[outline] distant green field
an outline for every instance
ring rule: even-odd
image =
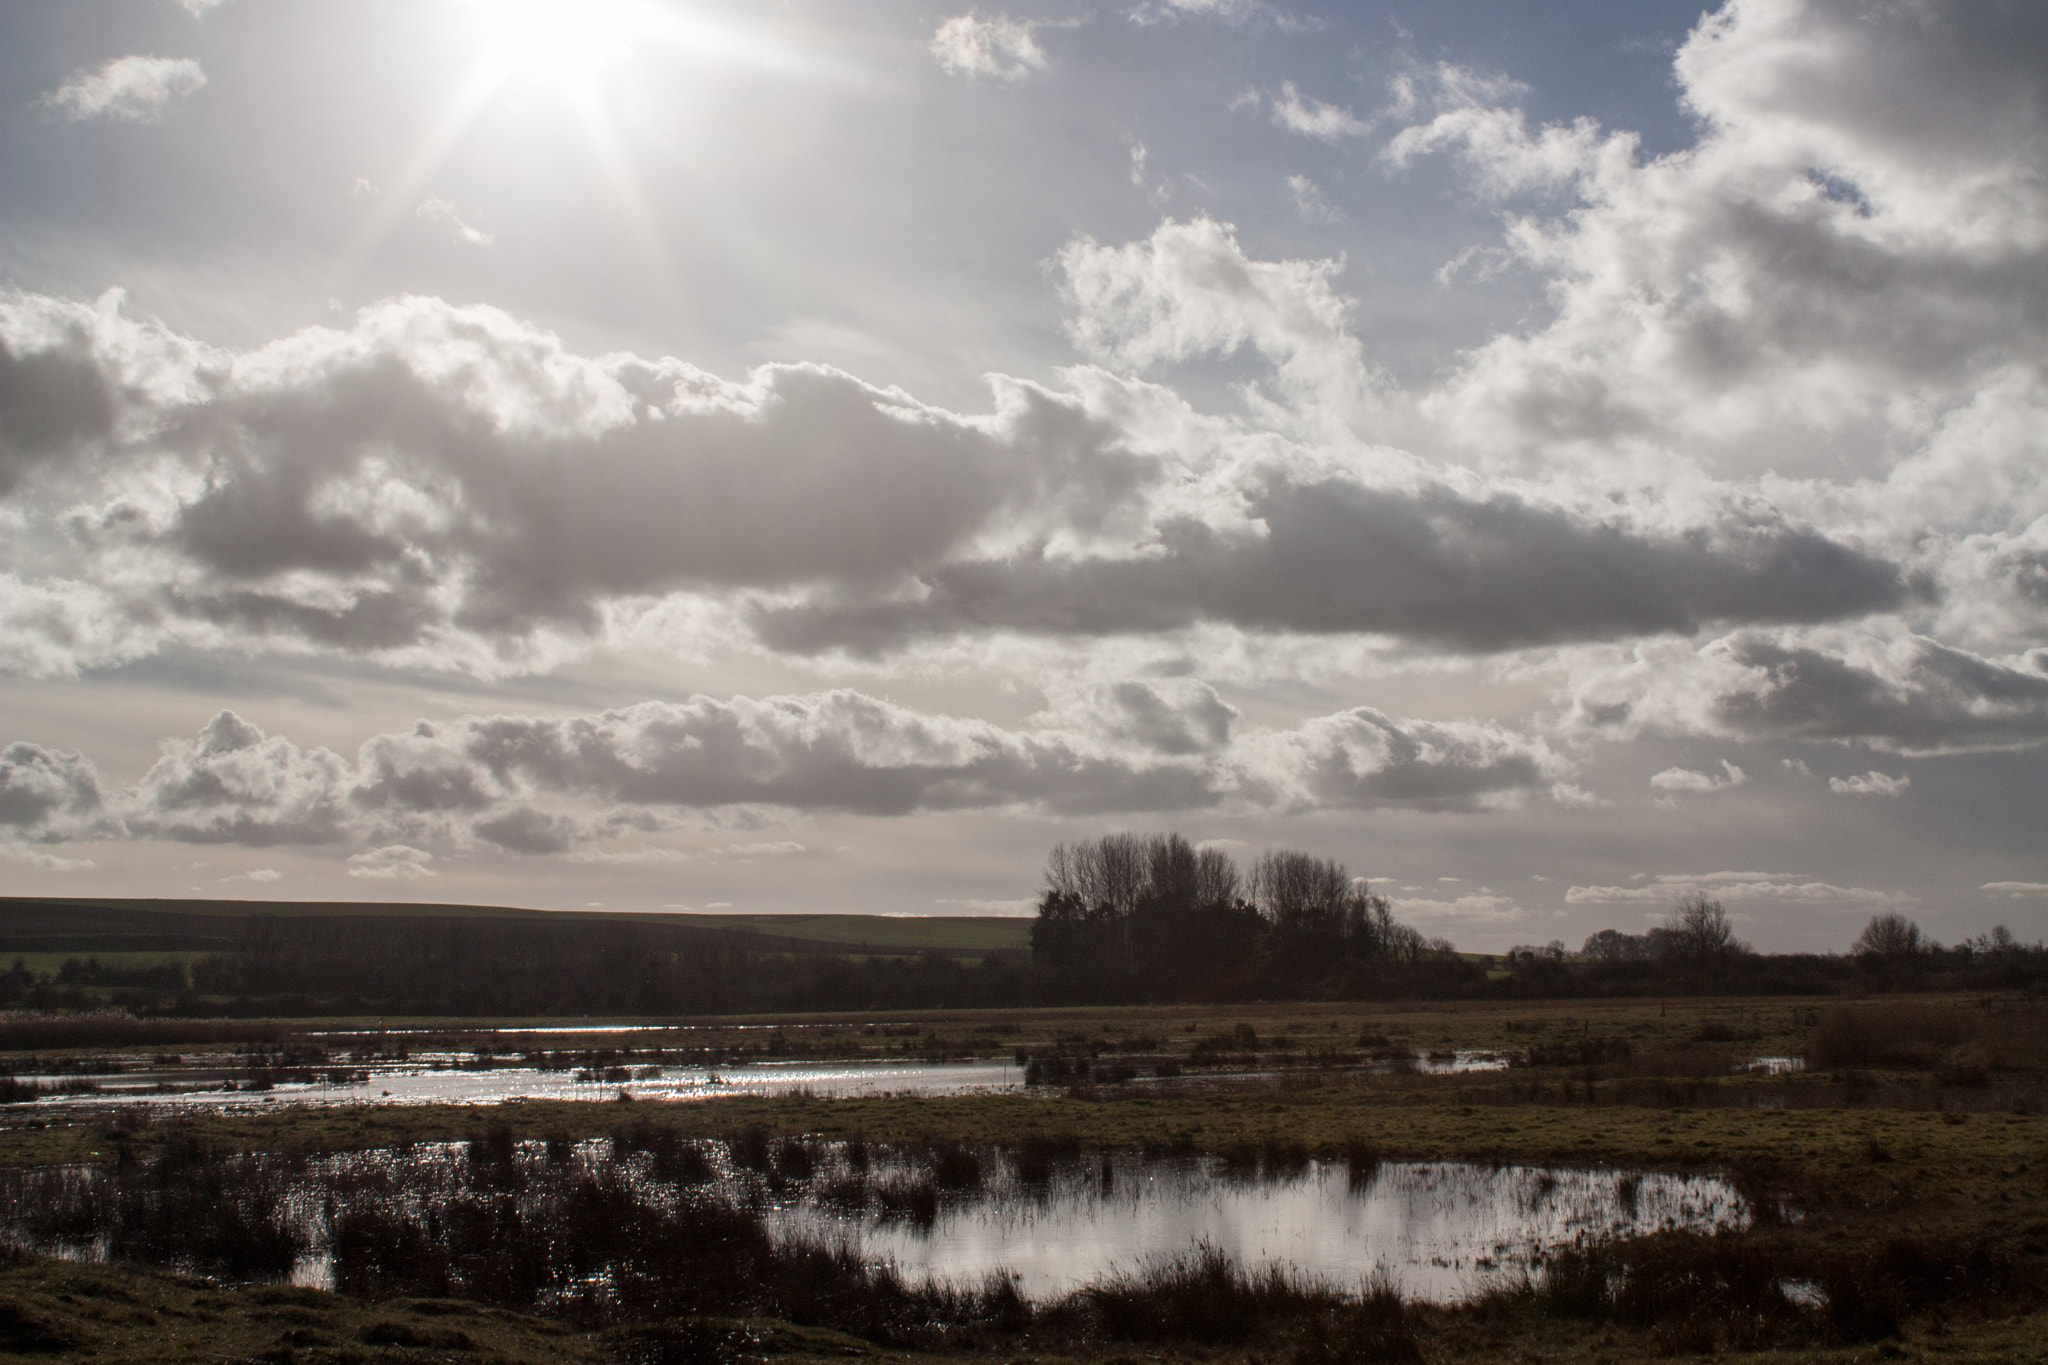
[[[673,924],[745,932],[858,951],[863,946],[883,953],[935,949],[957,953],[1028,950],[1029,918],[986,916],[895,916],[860,914],[727,915],[533,910],[528,908],[455,904],[324,901],[0,897],[0,953],[27,950],[39,967],[90,954],[91,949],[35,951],[39,945],[19,941],[18,924],[33,915],[47,933],[49,912],[76,909],[83,918],[104,918],[107,912],[126,918],[128,928],[141,930],[155,915],[218,918],[337,916],[418,919],[480,919],[587,922],[591,920]],[[167,952],[124,951],[111,945],[97,956],[157,960]]]
[[[957,950],[1028,950],[1031,919],[1014,917],[935,917],[846,914],[815,914],[811,915],[697,915],[665,917],[817,942],[896,949],[937,948]]]

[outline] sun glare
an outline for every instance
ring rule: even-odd
[[[491,74],[501,80],[541,80],[579,91],[589,88],[609,68],[631,57],[634,45],[653,30],[659,17],[649,0],[471,0],[469,5],[484,42],[484,61]]]

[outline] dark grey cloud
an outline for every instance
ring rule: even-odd
[[[61,338],[13,338],[0,328],[0,497],[13,491],[32,464],[72,452],[91,439],[102,438],[110,431],[115,415],[114,397],[106,375],[89,350],[91,340],[84,327],[73,321],[67,326],[58,323]]]
[[[1468,724],[1395,720],[1372,708],[1358,708],[1307,722],[1282,740],[1296,778],[1297,804],[1310,809],[1364,809],[1395,806],[1438,811],[1471,810],[1502,797],[1545,788],[1560,778],[1565,766],[1543,747],[1517,741],[1497,728]]]
[[[922,574],[916,595],[881,602],[827,601],[759,609],[762,637],[784,649],[880,652],[920,637],[1003,630],[1062,635],[1176,630],[1215,620],[1254,630],[1393,633],[1451,649],[1478,651],[1696,629],[1714,622],[1817,622],[1894,607],[1908,596],[1899,568],[1807,529],[1775,521],[1738,522],[1688,535],[1652,536],[1503,497],[1475,501],[1441,489],[1412,493],[1377,490],[1339,479],[1297,484],[1277,478],[1252,495],[1250,507],[1266,534],[1232,534],[1187,518],[1163,527],[1163,554],[1121,559],[1054,557],[1038,546],[1008,558],[955,562]]]
[[[103,801],[95,766],[80,753],[51,750],[34,743],[15,742],[0,751],[0,826],[30,840],[78,837],[102,811]]]
[[[1378,489],[1338,475],[1307,479],[1267,465],[1203,496],[1212,512],[1161,511],[1167,467],[1079,397],[1001,380],[993,413],[964,418],[814,365],[769,366],[735,385],[670,360],[586,359],[497,312],[408,298],[367,310],[351,332],[311,330],[227,362],[101,309],[17,297],[7,318],[14,497],[37,460],[64,491],[63,538],[35,542],[42,567],[79,586],[120,570],[110,609],[126,623],[129,657],[160,638],[462,659],[471,667],[510,667],[539,631],[601,640],[612,604],[686,593],[751,600],[759,637],[774,649],[882,652],[922,639],[996,632],[1102,635],[1222,623],[1252,631],[1395,634],[1453,650],[1477,651],[1696,628],[1710,622],[1812,622],[1895,606],[1906,593],[1895,566],[1768,513],[1730,512],[1689,532],[1654,532],[1500,494]],[[48,612],[26,625],[49,654],[76,647]],[[1072,546],[1124,544],[1122,559]]]
[[[1188,680],[1167,681],[1132,679],[1110,685],[1097,700],[1103,730],[1109,734],[1162,754],[1185,755],[1219,750],[1229,744],[1239,713],[1205,684]]]
[[[43,542],[44,567],[89,583],[105,564],[154,554],[165,570],[149,592],[126,586],[130,616],[222,628],[238,639],[292,641],[338,650],[400,650],[463,635],[505,643],[546,627],[597,635],[606,602],[674,592],[876,582],[946,556],[994,526],[1087,527],[1123,504],[1155,471],[1075,399],[1004,380],[993,414],[962,418],[816,365],[766,366],[744,385],[721,382],[680,362],[570,356],[555,340],[492,311],[406,298],[369,310],[350,333],[314,329],[240,357],[231,367],[102,309],[20,295],[0,319],[0,492],[18,494],[31,466],[58,464],[52,497],[88,494],[64,513],[65,543]],[[135,386],[140,332],[158,383]],[[185,476],[167,481],[162,456],[178,460]]]
[[[2038,652],[2027,661],[2032,667],[2013,667],[1921,638],[1904,661],[1884,668],[1760,636],[1745,636],[1732,641],[1729,652],[1736,663],[1762,672],[1714,699],[1716,718],[1730,729],[1751,735],[1860,742],[1911,753],[2025,747],[2048,742],[2048,658]]]

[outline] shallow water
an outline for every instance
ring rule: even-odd
[[[1074,1163],[1037,1194],[1010,1186],[988,1197],[944,1203],[929,1228],[872,1215],[852,1217],[800,1200],[774,1215],[789,1230],[829,1239],[855,1237],[868,1253],[888,1258],[908,1273],[975,1283],[996,1272],[1012,1272],[1025,1296],[1041,1301],[1161,1259],[1212,1246],[1243,1267],[1278,1263],[1347,1291],[1378,1275],[1389,1279],[1406,1297],[1443,1302],[1469,1296],[1495,1277],[1538,1271],[1546,1254],[1566,1246],[1673,1229],[1708,1230],[1747,1225],[1748,1211],[1734,1188],[1721,1178],[1455,1163],[1387,1163],[1358,1183],[1341,1163],[1312,1162],[1298,1175],[1277,1179],[1232,1179],[1204,1160],[1163,1161],[1121,1157]]]
[[[1737,1069],[1748,1073],[1772,1076],[1780,1076],[1800,1073],[1805,1070],[1805,1058],[1801,1056],[1766,1056],[1749,1059]]]
[[[97,1093],[48,1096],[37,1101],[38,1107],[143,1103],[169,1109],[241,1109],[285,1104],[335,1106],[366,1104],[493,1104],[516,1100],[612,1099],[622,1091],[640,1100],[695,1101],[723,1096],[785,1094],[798,1091],[833,1097],[891,1094],[949,1095],[997,1091],[1021,1084],[1022,1069],[1003,1061],[942,1063],[907,1062],[755,1063],[737,1067],[630,1067],[626,1079],[578,1079],[578,1071],[509,1066],[480,1070],[461,1069],[469,1054],[450,1054],[448,1058],[416,1057],[408,1063],[371,1067],[368,1080],[353,1083],[283,1082],[266,1091],[156,1090],[165,1081],[180,1087],[196,1084],[191,1071],[102,1077]]]
[[[1506,1054],[1494,1051],[1458,1050],[1450,1053],[1441,1052],[1418,1055],[1414,1060],[1414,1069],[1421,1074],[1444,1075],[1488,1071],[1503,1071],[1509,1069],[1510,1061]]]
[[[494,1207],[531,1247],[576,1258],[583,1249],[565,1243],[577,1189],[609,1181],[624,1201],[607,1205],[607,1222],[707,1203],[749,1212],[775,1241],[852,1246],[866,1263],[890,1262],[908,1280],[980,1285],[996,1274],[1011,1275],[1026,1298],[1041,1302],[1208,1247],[1247,1271],[1274,1264],[1343,1292],[1381,1278],[1412,1299],[1453,1302],[1499,1279],[1541,1275],[1546,1256],[1564,1247],[1673,1229],[1708,1230],[1746,1226],[1750,1215],[1736,1190],[1719,1177],[1448,1163],[1387,1163],[1357,1174],[1338,1162],[1310,1162],[1288,1175],[1248,1178],[1212,1159],[1085,1155],[1039,1163],[1032,1181],[1022,1160],[995,1150],[951,1155],[954,1188],[939,1188],[946,1162],[924,1151],[811,1142],[792,1155],[788,1145],[677,1142],[628,1150],[602,1138],[555,1149],[530,1141],[481,1159],[471,1144],[432,1144],[319,1158],[241,1157],[156,1170],[82,1166],[0,1174],[0,1237],[64,1254],[103,1259],[118,1218],[154,1259],[180,1264],[178,1245],[214,1214],[281,1221],[300,1250],[271,1272],[301,1284],[330,1288],[337,1280],[335,1228],[348,1217],[384,1217],[393,1227],[461,1229]],[[206,1197],[156,1214],[147,1211],[187,1186]]]

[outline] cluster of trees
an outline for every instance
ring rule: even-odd
[[[1519,987],[1534,994],[1571,994],[1594,990],[1643,992],[1674,989],[1706,993],[1815,993],[1841,989],[2018,988],[2048,980],[2048,946],[2022,943],[2003,925],[1949,948],[1925,936],[1915,921],[1895,912],[1873,915],[1844,955],[1760,954],[1735,936],[1732,923],[1719,901],[1697,890],[1685,896],[1663,924],[1637,935],[1606,928],[1588,937],[1575,954],[1559,940],[1543,946],[1517,945],[1504,960]]]
[[[1268,851],[1244,874],[1222,849],[1196,848],[1176,833],[1147,836],[1119,833],[1052,849],[1031,935],[1033,973],[1041,996],[1061,1001],[1166,1000],[1352,996],[1371,991],[1436,987],[1479,975],[1445,940],[1430,940],[1392,918],[1390,904],[1336,862],[1293,850]]]

